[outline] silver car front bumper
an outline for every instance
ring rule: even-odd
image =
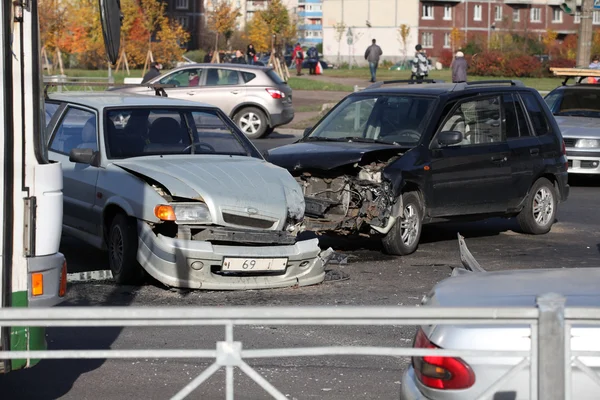
[[[569,166],[568,171],[569,174],[573,173],[578,174],[600,174],[600,152],[584,152],[570,151],[570,149],[567,149],[567,157]]]
[[[156,235],[146,223],[138,221],[139,244],[137,260],[150,275],[167,286],[198,289],[229,290],[258,289],[313,285],[324,281],[325,273],[325,265],[333,252],[332,250],[321,251],[318,245],[318,239],[299,241],[292,245],[271,246],[252,246],[214,245],[207,241],[174,239],[161,235]],[[288,259],[286,270],[281,274],[257,273],[250,275],[242,273],[228,275],[220,273],[224,257],[265,258],[279,258],[284,257]]]

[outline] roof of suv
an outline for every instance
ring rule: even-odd
[[[98,109],[102,109],[107,107],[124,106],[147,106],[151,107],[162,106],[173,106],[215,108],[211,105],[202,103],[159,96],[140,95],[115,91],[108,92],[85,92],[53,93],[48,94],[50,100],[66,102],[79,104]]]
[[[481,92],[494,91],[499,89],[506,90],[534,90],[525,86],[521,81],[515,80],[509,81],[505,80],[473,81],[465,83],[451,83],[435,82],[419,84],[412,84],[407,81],[402,80],[400,81],[382,81],[368,87],[362,91],[357,93],[382,93],[394,94],[405,93],[437,96],[442,94],[449,93],[463,94],[467,92],[476,90]]]
[[[222,68],[244,70],[259,70],[266,71],[274,68],[267,66],[262,66],[246,64],[232,63],[217,63],[219,64],[211,63],[192,63],[188,64],[185,64],[173,69],[174,70],[183,69],[193,67],[203,67]]]

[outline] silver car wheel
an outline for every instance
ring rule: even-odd
[[[553,215],[554,207],[553,194],[549,189],[545,187],[541,187],[535,194],[533,201],[533,205],[532,210],[534,219],[537,224],[541,226],[545,226],[550,222]]]
[[[239,120],[239,126],[242,131],[246,134],[256,134],[260,130],[262,123],[260,116],[259,116],[253,112],[250,112],[243,114]]]
[[[411,246],[415,241],[418,235],[419,231],[419,227],[418,214],[415,209],[415,205],[409,204],[404,208],[404,215],[401,221],[401,238],[403,243],[407,246]]]
[[[109,246],[109,254],[112,264],[115,269],[121,270],[123,266],[124,252],[124,246],[123,233],[119,226],[114,226],[111,233],[110,237]]]

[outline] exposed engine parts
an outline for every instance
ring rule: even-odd
[[[306,206],[305,213],[305,228],[314,231],[334,231],[344,234],[363,231],[370,226],[385,226],[391,213],[394,202],[394,197],[389,183],[382,179],[382,170],[390,162],[373,162],[366,165],[353,164],[355,174],[349,173],[332,177],[317,176],[306,171],[296,178],[298,182],[303,188]]]

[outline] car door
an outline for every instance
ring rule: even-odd
[[[238,70],[214,67],[207,67],[203,77],[201,90],[198,90],[194,98],[194,100],[213,105],[220,108],[225,113],[230,116],[233,109],[244,99],[246,92],[243,80]]]
[[[98,152],[98,119],[96,113],[92,110],[72,106],[68,106],[51,136],[48,154],[50,160],[61,163],[63,172],[63,188],[64,210],[63,221],[64,225],[87,233],[96,233],[98,229],[96,219],[93,214],[93,207],[96,200],[96,183],[98,175],[98,168],[87,164],[71,162],[68,157],[71,150],[77,148],[90,148]]]
[[[158,83],[163,84],[176,85],[176,87],[165,89],[168,97],[185,100],[198,101],[198,93],[201,88],[200,86],[200,82],[202,78],[202,68],[193,67],[193,68],[180,69],[169,74],[161,78]]]
[[[512,181],[511,188],[514,192],[512,197],[509,201],[508,208],[511,209],[518,207],[521,202],[526,195],[533,182],[535,172],[543,169],[542,147],[539,138],[532,133],[526,109],[518,94],[503,94],[503,102],[505,113],[505,122],[507,139],[510,150],[511,168]]]
[[[431,217],[445,217],[460,215],[502,212],[506,210],[511,191],[510,186],[511,182],[510,151],[506,140],[502,118],[501,96],[496,95],[487,97],[469,98],[456,103],[447,114],[437,133],[444,131],[460,131],[463,136],[463,142],[449,146],[440,146],[435,135],[430,147],[430,178],[428,182],[428,192],[432,195],[428,205]]]

